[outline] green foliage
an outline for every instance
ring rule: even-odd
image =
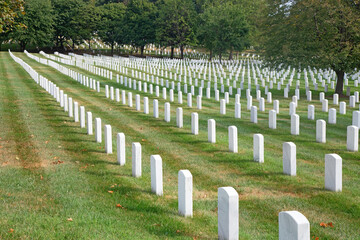
[[[249,27],[240,5],[235,5],[230,2],[222,4],[213,4],[206,7],[204,12],[201,16],[201,25],[199,28],[199,37],[204,47],[212,51],[220,56],[227,51],[230,51],[230,57],[232,51],[236,50],[240,51],[249,45],[248,35],[249,31]]]
[[[126,8],[123,3],[110,3],[104,5],[100,7],[101,19],[99,26],[98,36],[102,39],[103,42],[110,45],[113,51],[114,44],[117,43],[121,44],[123,40],[123,20]]]
[[[147,0],[130,0],[127,6],[127,10],[124,19],[124,42],[133,46],[140,48],[142,55],[145,44],[155,43],[155,32],[156,24],[155,26],[156,14],[156,10],[155,5]]]
[[[24,25],[16,20],[20,15],[25,13],[24,10],[24,1],[22,0],[1,0],[0,3],[0,34],[9,32],[10,31],[20,27],[24,27]]]
[[[185,45],[195,44],[194,24],[195,20],[195,7],[193,1],[189,0],[164,0],[162,4],[159,7],[159,16],[157,20],[157,31],[156,33],[158,42],[164,46],[172,46],[170,47],[179,46],[181,49],[182,55],[183,57],[183,49]],[[173,51],[172,54],[173,57]]]
[[[26,26],[26,28],[19,28],[12,32],[10,35],[11,38],[19,42],[22,50],[25,50],[26,45],[30,43],[38,47],[42,47],[46,46],[51,43],[53,35],[53,15],[52,8],[50,0],[28,0],[25,4],[25,15],[20,15],[18,21],[24,23]]]
[[[263,35],[262,39],[265,50],[265,56],[269,63],[276,65],[283,63],[289,65],[305,67],[309,65],[322,68],[331,68],[336,71],[338,78],[336,92],[342,95],[343,89],[343,80],[344,72],[352,71],[356,67],[360,67],[360,9],[358,1],[338,1],[326,0],[321,2],[312,0],[294,1],[285,4],[279,0],[277,1],[269,1],[263,20]]]

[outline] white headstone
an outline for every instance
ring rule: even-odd
[[[294,176],[296,176],[296,146],[294,143],[290,142],[286,142],[284,143],[283,144],[283,170],[284,174]]]
[[[132,145],[132,176],[135,177],[141,177],[142,169],[141,163],[142,165],[141,158],[141,144],[138,142],[133,142]]]
[[[150,159],[151,165],[151,191],[157,195],[160,196],[164,195],[163,194],[163,179],[162,162],[162,158],[159,156],[161,155],[151,155]]]
[[[111,154],[112,152],[112,132],[111,125],[105,125],[104,127],[105,147],[105,151],[107,154]]]
[[[235,102],[235,118],[239,118],[240,120],[241,116],[241,104],[239,102]]]
[[[308,105],[308,119],[311,120],[315,120],[315,109],[314,105]]]
[[[121,166],[125,165],[126,161],[125,154],[126,156],[125,141],[125,134],[123,133],[118,133],[117,136],[117,160],[120,165]]]
[[[336,109],[334,108],[330,108],[329,111],[328,120],[329,124],[336,124],[337,116]]]
[[[269,128],[274,129],[276,129],[277,125],[277,115],[275,110],[270,110],[269,113]]]
[[[342,191],[342,159],[339,155],[335,154],[326,154],[325,157],[325,189],[337,192]]]
[[[279,213],[279,240],[310,240],[310,224],[306,217],[304,215],[297,211],[283,211]]]
[[[254,134],[253,137],[253,155],[254,161],[261,163],[265,162],[264,161],[264,138],[262,134]]]
[[[75,122],[79,122],[79,111],[78,102],[74,102],[74,120]]]
[[[316,142],[322,143],[326,143],[326,122],[323,120],[317,120],[316,123]]]
[[[198,113],[191,113],[191,128],[192,134],[197,135],[198,135],[199,129],[199,124]]]
[[[358,151],[359,133],[359,128],[356,126],[352,125],[347,127],[347,150],[349,151],[356,152]]]
[[[95,118],[95,139],[97,143],[101,143],[102,141],[102,134],[101,123],[101,119],[99,118]]]
[[[235,126],[230,126],[228,127],[229,143],[229,148],[230,152],[238,153],[238,136],[237,127]]]
[[[87,134],[89,135],[93,135],[93,125],[92,114],[91,112],[87,112]]]
[[[158,101],[159,100],[155,99],[153,101],[153,114],[154,118],[159,118],[159,114]]]
[[[214,119],[209,119],[208,122],[208,142],[212,143],[216,143],[216,123]]]
[[[178,128],[183,128],[183,109],[180,107],[179,106],[176,110],[176,123]]]
[[[357,126],[359,129],[360,127],[360,111],[353,111],[352,120],[352,125]]]
[[[256,106],[252,106],[251,109],[251,122],[253,123],[257,123],[257,108]]]
[[[300,123],[300,119],[299,115],[295,114],[291,115],[291,134],[294,135],[299,135],[300,133],[300,127],[299,129]]]
[[[178,174],[178,210],[180,215],[187,217],[192,217],[193,215],[193,202],[192,198],[193,186],[193,180],[192,175],[189,170],[180,170]]]
[[[170,122],[170,103],[168,102],[166,102],[164,106],[164,110],[165,114],[164,119],[166,122]]]
[[[220,114],[225,115],[226,113],[226,100],[225,99],[221,99],[220,102]]]
[[[80,106],[80,126],[81,128],[85,128],[86,127],[85,118],[86,117],[85,114],[85,108],[84,106]]]
[[[231,187],[222,187],[218,189],[218,239],[223,240],[237,240],[239,237],[239,196],[235,189]]]

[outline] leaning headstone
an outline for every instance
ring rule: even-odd
[[[216,143],[216,123],[214,119],[209,119],[208,122],[208,142],[212,143]]]
[[[105,151],[107,154],[111,154],[112,152],[112,132],[111,125],[106,125],[104,126],[105,142]]]
[[[91,112],[87,112],[87,134],[89,135],[93,135],[93,125],[92,114]]]
[[[125,165],[126,161],[125,154],[126,156],[125,141],[125,134],[123,133],[118,133],[117,136],[117,160],[120,166],[121,166]]]
[[[294,135],[299,135],[300,130],[299,128],[300,124],[300,120],[299,115],[295,114],[294,114],[292,115],[291,116],[291,134]]]
[[[316,142],[321,143],[326,143],[326,122],[323,120],[317,120],[316,123]]]
[[[277,123],[277,115],[275,110],[270,110],[269,113],[269,128],[274,129],[276,129]]]
[[[198,135],[199,130],[199,126],[198,113],[191,113],[191,128],[192,134],[197,135]]]
[[[253,155],[254,161],[261,163],[265,162],[264,161],[264,138],[262,134],[254,134],[253,137]]]
[[[230,152],[238,153],[238,136],[237,127],[235,126],[230,126],[228,127],[229,143],[229,148]]]
[[[132,176],[135,177],[141,177],[142,170],[141,161],[141,157],[142,153],[141,148],[141,144],[138,142],[133,142],[132,145]]]
[[[239,237],[239,196],[235,189],[231,187],[222,187],[218,189],[218,239],[223,240],[237,240]]]
[[[95,118],[95,139],[97,143],[101,143],[102,142],[102,138],[101,123],[101,119],[99,118]]]
[[[325,189],[337,192],[342,191],[342,159],[339,155],[335,154],[326,154],[325,157]]]
[[[189,170],[180,170],[178,173],[178,208],[179,214],[185,217],[192,217],[193,215],[193,202],[192,198],[193,186],[193,180],[192,175]]]
[[[163,194],[163,179],[162,162],[162,158],[159,156],[161,155],[151,155],[150,159],[151,165],[151,191],[157,195],[160,196],[164,195]]]
[[[296,146],[294,143],[290,142],[286,142],[284,143],[283,144],[283,170],[284,174],[294,176],[296,176]]]
[[[310,224],[306,217],[304,215],[297,211],[283,211],[279,213],[279,240],[310,240]]]
[[[356,126],[355,126],[352,125],[347,127],[347,150],[349,151],[356,152],[358,151],[359,133],[359,128]]]

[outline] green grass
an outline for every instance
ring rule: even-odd
[[[159,119],[152,118],[152,100],[155,96],[132,90],[133,95],[149,96],[150,110],[149,116],[104,97],[104,91],[98,93],[87,88],[49,67],[32,60],[21,53],[16,53],[39,73],[55,83],[95,117],[101,117],[103,124],[111,124],[113,131],[113,146],[115,151],[115,133],[124,132],[126,136],[127,162],[123,168],[116,164],[116,154],[105,155],[103,145],[95,143],[95,136],[90,136],[61,109],[56,101],[30,78],[25,71],[11,59],[8,53],[1,53],[0,93],[2,97],[0,103],[0,124],[1,150],[0,187],[1,199],[0,212],[3,217],[0,223],[0,237],[7,239],[166,239],[217,238],[217,187],[233,186],[239,194],[240,239],[278,239],[278,212],[286,210],[297,210],[307,217],[311,225],[311,235],[323,239],[359,239],[360,227],[360,191],[359,187],[360,153],[346,152],[346,126],[351,125],[351,110],[345,116],[337,114],[338,125],[327,125],[327,144],[315,143],[315,121],[307,120],[307,102],[301,98],[297,111],[301,118],[300,136],[291,136],[288,109],[290,99],[282,99],[282,91],[273,91],[273,99],[280,99],[280,112],[278,116],[278,130],[268,129],[268,110],[272,108],[272,104],[267,104],[265,113],[258,112],[258,124],[250,124],[250,115],[242,96],[242,119],[234,119],[234,102],[228,104],[226,117],[219,114],[219,103],[203,97],[203,109],[188,108],[184,103],[184,129],[178,129],[175,124],[176,108],[179,104],[171,103],[171,123],[163,122],[163,99],[159,99],[160,115]],[[177,174],[180,169],[189,169],[193,175],[194,185],[194,216],[191,220],[177,215]],[[343,192],[335,193],[324,190],[324,157],[326,153],[338,153],[343,159]],[[158,197],[150,193],[150,158],[151,154],[160,154],[163,160],[164,178],[164,197]],[[286,141],[293,141],[297,146],[297,177],[282,175],[282,144]],[[142,144],[143,173],[140,179],[131,178],[131,143],[136,141]],[[253,133],[263,133],[265,140],[265,163],[259,164],[252,161],[252,137]],[[239,134],[239,155],[228,152],[227,128],[230,124],[237,126]],[[207,121],[213,117],[217,122],[217,144],[207,143]],[[199,136],[191,135],[190,112],[199,112],[200,128]],[[99,79],[102,83],[125,89],[120,85],[75,67],[71,67],[77,71]],[[321,106],[315,99],[316,119],[327,119],[327,114],[320,112]],[[321,228],[319,222],[333,222],[335,228]],[[313,97],[318,99],[318,93],[313,92]],[[115,208],[119,202],[124,208]],[[65,163],[52,164],[59,160]],[[193,106],[197,104],[193,98]]]

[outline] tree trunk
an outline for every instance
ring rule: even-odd
[[[336,70],[337,80],[336,88],[335,92],[341,96],[343,95],[343,89],[344,75],[344,71],[340,70]]]
[[[222,56],[222,53],[220,51],[219,55],[219,59],[221,65]]]
[[[114,48],[114,42],[112,42],[111,45],[111,56],[113,56]]]
[[[144,48],[146,46],[141,46],[140,48],[141,54],[141,58],[143,56]]]
[[[170,58],[173,59],[174,53],[174,46],[171,46],[171,53]]]
[[[74,52],[75,46],[75,41],[73,39],[72,44],[72,49]]]
[[[181,55],[181,59],[183,59],[184,53],[184,47],[182,44],[180,47]]]
[[[21,41],[19,42],[21,49],[21,50],[23,53],[25,49],[27,44],[26,43],[26,42]]]
[[[213,53],[212,49],[210,49],[209,61],[212,61]]]
[[[232,60],[233,58],[233,48],[231,47],[230,49],[229,60]]]
[[[91,40],[89,40],[89,50],[91,50]]]

